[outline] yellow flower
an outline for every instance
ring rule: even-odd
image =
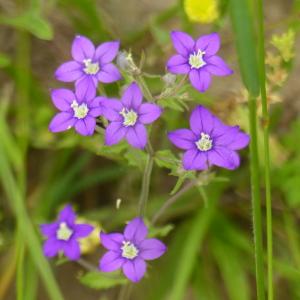
[[[219,14],[218,9],[218,5],[217,0],[184,0],[184,9],[189,19],[194,22],[205,23],[210,23],[214,21],[218,18]]]

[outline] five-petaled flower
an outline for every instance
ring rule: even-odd
[[[211,82],[211,75],[222,76],[226,76],[232,74],[233,72],[223,60],[222,58],[216,55],[220,47],[220,39],[217,33],[201,36],[195,42],[192,37],[186,33],[177,31],[172,31],[171,36],[175,50],[179,53],[171,57],[167,63],[167,68],[169,72],[176,74],[189,74],[189,79],[194,88],[201,92],[205,92],[208,88]]]
[[[80,248],[79,244],[78,239],[83,238],[87,236],[93,231],[93,227],[88,224],[76,224],[76,216],[71,206],[67,204],[60,212],[57,221],[49,224],[43,224],[39,227],[42,233],[48,239],[44,242],[43,249],[44,255],[48,257],[52,257],[56,256],[59,252],[63,252],[65,256],[72,260],[78,260],[80,257]]]
[[[148,230],[141,218],[135,218],[128,223],[123,234],[119,233],[109,233],[111,234],[100,233],[101,244],[109,251],[101,258],[99,265],[100,270],[104,272],[111,272],[116,270],[122,268],[124,275],[130,280],[137,283],[144,275],[146,271],[146,265],[145,260],[153,260],[158,258],[164,254],[167,248],[160,240],[152,238],[147,239]]]
[[[49,130],[53,132],[58,132],[68,130],[74,126],[76,131],[80,134],[85,136],[88,135],[92,135],[94,132],[96,124],[96,117],[100,116],[102,111],[100,104],[101,100],[101,97],[95,97],[95,93],[86,94],[81,91],[82,87],[77,87],[74,94],[71,90],[65,89],[58,89],[52,90],[51,97],[52,97],[52,101],[56,108],[60,110],[60,112],[56,114],[50,123]]]
[[[104,42],[96,48],[92,42],[87,38],[83,36],[76,36],[73,42],[71,52],[73,60],[63,64],[56,70],[55,75],[56,79],[65,82],[75,82],[76,86],[81,88],[78,90],[88,95],[95,93],[98,82],[110,83],[121,79],[121,75],[117,67],[112,62],[119,50],[119,41]]]
[[[180,129],[173,131],[168,134],[170,141],[180,149],[187,150],[183,156],[183,167],[187,170],[204,170],[213,165],[232,170],[237,168],[240,163],[240,158],[236,151],[241,149],[247,146],[250,140],[249,135],[239,130],[239,126],[228,126],[224,124],[216,117],[210,113],[207,109],[202,106],[197,106],[193,111],[190,117],[190,126],[191,130],[187,129]]]
[[[147,131],[144,125],[151,123],[158,119],[162,112],[162,110],[158,105],[151,103],[142,103],[143,97],[142,93],[138,85],[135,82],[130,84],[123,94],[121,101],[114,99],[105,99],[101,101],[103,116],[111,122],[107,127],[105,134],[105,141],[106,145],[112,145],[117,143],[124,138],[128,141],[128,143],[134,147],[142,149],[146,146],[147,140]]]

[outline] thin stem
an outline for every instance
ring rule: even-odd
[[[144,79],[142,74],[139,74],[136,76],[136,80],[142,89],[143,91],[143,95],[145,96],[146,100],[150,102],[154,102],[154,99]]]
[[[184,187],[171,197],[165,201],[163,205],[161,207],[154,215],[152,218],[151,224],[154,225],[167,209],[176,202],[179,198],[193,187],[195,186],[196,182],[197,181],[189,181]]]
[[[178,92],[182,87],[186,81],[187,77],[188,76],[184,75],[179,82],[174,88],[175,89],[167,89],[165,90],[160,94],[155,97],[156,101],[157,100],[168,97],[171,97],[177,94]]]
[[[80,260],[76,260],[76,264],[77,263],[88,271],[94,272],[98,272],[99,271],[98,268],[89,262],[82,258],[78,259]]]
[[[265,187],[266,209],[267,235],[267,251],[268,273],[268,300],[273,300],[273,252],[272,229],[272,205],[271,190],[270,167],[270,160],[269,137],[269,119],[266,86],[265,54],[264,29],[263,2],[262,0],[257,0],[258,20],[259,29],[258,34],[259,63],[260,81],[260,86],[262,107],[263,125],[264,150],[265,170],[264,177],[265,175]]]
[[[262,225],[262,216],[261,207],[260,190],[259,167],[258,153],[257,136],[257,118],[256,113],[257,109],[256,104],[256,98],[250,94],[248,104],[249,102],[249,113],[250,131],[251,137],[250,148],[250,152],[251,186],[252,193],[253,225],[255,256],[256,273],[257,295],[257,299],[261,300],[265,299],[264,280],[263,253]]]
[[[138,208],[138,213],[140,216],[144,216],[145,212],[146,204],[148,200],[149,195],[150,183],[153,166],[154,161],[152,153],[148,153],[147,160],[144,172],[142,184],[142,188],[141,192],[140,197]]]

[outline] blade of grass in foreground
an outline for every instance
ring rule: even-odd
[[[268,273],[268,300],[273,300],[273,252],[272,229],[272,207],[271,190],[270,167],[270,160],[269,137],[269,119],[266,86],[265,54],[264,29],[264,19],[263,0],[256,0],[257,4],[258,28],[258,46],[259,62],[260,84],[261,99],[262,105],[263,127],[264,149],[265,171],[265,188],[266,210],[267,236],[267,251]]]
[[[5,191],[9,199],[18,221],[21,228],[23,236],[26,236],[26,243],[33,260],[34,260],[36,266],[40,273],[42,279],[50,297],[53,300],[63,300],[63,297],[53,275],[48,263],[44,257],[42,253],[40,243],[33,226],[27,214],[21,194],[17,184],[13,176],[11,169],[9,165],[4,151],[0,143],[0,177]]]
[[[255,251],[256,278],[257,292],[257,299],[261,300],[265,299],[263,252],[262,223],[262,218],[260,192],[259,164],[258,157],[257,130],[257,106],[256,99],[259,95],[259,76],[256,53],[256,46],[254,37],[253,26],[249,4],[247,0],[230,0],[230,8],[233,26],[236,36],[236,42],[240,67],[244,83],[249,93],[249,117],[251,141],[250,144],[250,158],[251,180],[252,200],[253,222],[254,241]]]
[[[196,214],[192,222],[190,231],[188,236],[187,236],[183,250],[178,260],[179,262],[174,280],[168,299],[173,300],[182,300],[191,275],[193,271],[199,249],[200,248],[208,228],[212,220],[217,206],[217,202],[219,197],[215,195],[209,199],[204,199],[206,203],[208,203],[207,207],[199,210]]]

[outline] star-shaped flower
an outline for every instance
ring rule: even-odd
[[[57,221],[49,224],[44,224],[40,226],[41,231],[43,235],[47,238],[43,246],[43,251],[45,256],[50,257],[56,256],[59,252],[63,252],[65,256],[72,260],[78,260],[80,257],[80,249],[78,239],[83,238],[87,236],[93,231],[93,227],[88,224],[76,224],[76,216],[71,206],[67,204],[59,214]]]
[[[135,218],[128,223],[123,234],[119,233],[114,233],[106,234],[101,232],[100,235],[101,243],[108,251],[101,259],[99,265],[100,270],[104,272],[111,272],[116,270],[122,268],[124,275],[130,280],[134,282],[139,282],[146,272],[146,265],[145,260],[153,260],[158,258],[164,254],[167,248],[162,242],[154,238],[147,239],[148,230],[141,218]]]
[[[143,97],[142,93],[139,87],[136,83],[131,83],[125,91],[120,101],[115,99],[108,99],[101,101],[103,116],[111,122],[107,127],[105,134],[105,141],[106,145],[111,145],[116,144],[121,140],[125,138],[128,142],[128,143],[134,147],[142,149],[146,146],[147,140],[147,131],[144,125],[151,123],[158,119],[162,112],[162,110],[158,105],[151,103],[142,103]]]
[[[194,88],[201,92],[205,92],[211,84],[211,75],[220,76],[227,76],[232,74],[233,72],[223,60],[222,58],[216,55],[220,47],[220,38],[217,33],[201,36],[195,42],[191,36],[184,32],[176,31],[172,31],[171,36],[175,50],[179,53],[171,57],[167,63],[167,68],[169,72],[176,74],[188,74],[190,82]]]
[[[74,127],[77,132],[82,135],[92,135],[94,132],[96,124],[96,117],[100,116],[102,111],[100,104],[101,100],[101,97],[95,97],[95,93],[85,94],[81,91],[83,87],[77,87],[75,93],[73,91],[66,89],[56,89],[51,92],[52,101],[56,108],[62,112],[57,113],[51,121],[49,126],[49,130],[53,132],[59,132],[67,130]]]
[[[250,139],[249,135],[239,130],[239,126],[229,126],[225,125],[216,117],[210,113],[207,109],[202,106],[197,106],[193,111],[190,117],[190,129],[180,129],[170,132],[168,136],[171,142],[180,149],[186,150],[183,156],[183,167],[187,170],[204,170],[213,165],[232,170],[237,168],[241,162],[238,154],[236,151],[246,147],[248,144]]]
[[[119,50],[119,41],[104,42],[96,48],[92,42],[87,38],[83,36],[76,36],[73,42],[71,52],[73,60],[67,62],[63,64],[56,70],[55,75],[56,79],[65,82],[76,82],[76,87],[79,87],[79,91],[88,95],[94,94],[97,87],[98,82],[106,83],[110,83],[121,79],[121,75],[117,67],[112,62]]]

